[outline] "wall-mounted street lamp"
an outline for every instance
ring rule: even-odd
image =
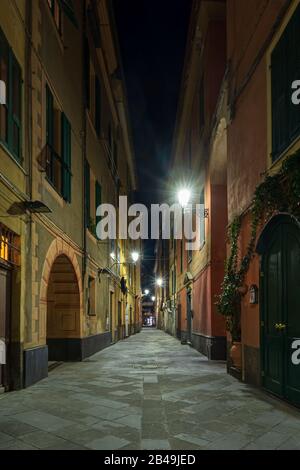
[[[22,215],[28,213],[26,212],[33,213],[50,213],[52,212],[50,208],[46,206],[43,202],[37,200],[33,201],[29,200],[31,201],[28,201],[16,202],[11,205],[7,212],[8,214],[17,216],[18,215]]]
[[[149,289],[145,289],[144,293],[147,297],[148,296],[150,292]]]
[[[191,197],[191,191],[187,188],[183,188],[179,190],[177,195],[180,206],[184,209],[189,204]]]
[[[117,265],[135,265],[139,259],[141,255],[137,252],[133,252],[132,251],[131,256],[132,261],[127,261],[123,262],[113,261],[115,262],[110,266],[108,266],[104,268],[100,268],[99,267],[98,272],[99,279],[101,274],[105,274],[109,276],[115,276],[115,273],[111,270]],[[110,257],[114,260],[115,260],[115,254],[111,252]]]
[[[156,283],[158,287],[162,287],[163,283],[163,279],[161,278],[157,278],[156,281]]]
[[[138,252],[134,251],[136,252],[132,252],[131,256],[134,263],[136,263],[139,259],[140,256]]]
[[[177,194],[177,198],[179,203],[184,213],[185,208],[186,209],[190,202],[192,197],[192,192],[190,189],[186,187],[179,190]],[[204,208],[203,216],[204,218],[208,218],[209,216],[209,210],[208,208]],[[194,209],[192,207],[192,213]]]
[[[155,302],[156,299],[155,296],[152,296],[151,298],[152,302]]]

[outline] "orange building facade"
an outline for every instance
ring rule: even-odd
[[[179,187],[191,186],[194,203],[200,201],[205,206],[205,217],[200,229],[201,247],[199,251],[187,252],[182,247],[181,241],[176,239],[176,305],[174,318],[177,335],[183,342],[187,342],[211,359],[227,359],[227,370],[239,379],[263,388],[267,391],[296,405],[300,405],[300,380],[299,349],[300,330],[299,301],[296,293],[300,280],[300,244],[298,179],[300,138],[300,105],[292,103],[293,83],[300,78],[300,0],[266,2],[258,1],[248,2],[239,0],[209,1],[194,1],[191,19],[173,149],[172,170],[172,185],[176,181]],[[231,239],[226,236],[231,229]]]

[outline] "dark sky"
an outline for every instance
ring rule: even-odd
[[[179,94],[191,4],[193,0],[114,0],[116,21],[127,89],[134,147],[135,152],[139,191],[136,196],[136,202],[141,202],[148,205],[157,202],[162,202],[160,192],[167,174]],[[153,264],[151,260],[143,262],[145,286],[151,282]],[[153,257],[153,243],[146,242],[144,254],[145,258]]]

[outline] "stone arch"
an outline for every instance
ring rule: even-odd
[[[48,289],[50,280],[51,272],[56,260],[60,257],[65,257],[69,262],[75,274],[78,286],[79,302],[79,327],[78,336],[80,336],[82,331],[83,294],[81,270],[78,262],[75,250],[63,240],[59,238],[55,238],[52,242],[46,255],[41,278],[40,289],[39,311],[40,315],[40,342],[46,344],[47,334],[47,305]]]
[[[256,247],[256,252],[259,254],[263,254],[268,246],[268,243],[273,231],[277,226],[279,224],[284,222],[288,223],[292,223],[296,225],[300,230],[300,223],[298,219],[290,214],[286,213],[277,213],[276,215],[272,216],[264,226],[262,230],[259,235]]]

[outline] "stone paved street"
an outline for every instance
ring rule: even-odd
[[[0,396],[0,449],[101,449],[105,450],[170,449],[300,449],[300,412],[255,389],[240,383],[226,373],[224,363],[209,362],[194,350],[160,331],[146,330],[101,352],[81,363],[62,364],[51,372],[48,378],[28,389]]]

